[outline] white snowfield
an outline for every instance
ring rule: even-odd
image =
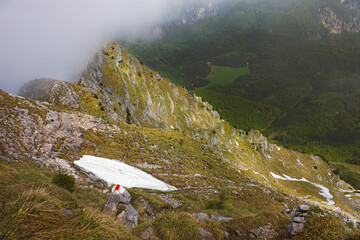
[[[321,189],[320,195],[324,196],[327,200],[326,204],[331,205],[335,205],[335,202],[331,199],[333,199],[333,196],[328,188],[316,183],[314,183],[304,178],[299,179],[293,178],[284,174],[281,176],[271,172],[270,173],[274,178],[283,180],[292,181],[296,181],[307,182]]]
[[[178,189],[164,182],[157,179],[151,175],[139,169],[117,160],[109,159],[86,155],[84,155],[78,160],[73,163],[83,172],[88,175],[91,179],[95,180],[99,180],[106,183],[107,185],[118,184],[127,188],[138,188],[154,190],[165,191],[172,191]]]

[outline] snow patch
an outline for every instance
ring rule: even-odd
[[[284,174],[281,176],[271,172],[270,173],[274,178],[283,180],[292,181],[296,181],[307,182],[321,189],[321,193],[320,191],[319,194],[327,199],[327,200],[326,204],[331,205],[335,205],[335,202],[331,199],[333,199],[333,195],[331,194],[329,189],[326,187],[317,183],[314,183],[304,178],[299,179],[293,178]]]
[[[105,182],[109,185],[115,184],[119,184],[127,188],[139,188],[155,190],[166,191],[172,191],[178,189],[168,184],[157,179],[151,175],[139,169],[117,160],[109,159],[86,155],[84,155],[80,160],[73,162],[80,170],[89,175],[90,175],[98,180],[101,180]]]

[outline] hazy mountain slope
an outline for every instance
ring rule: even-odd
[[[221,13],[228,0],[200,0],[192,3],[190,6],[186,6],[184,9],[180,8],[178,13],[179,17],[169,22],[164,23],[161,25],[156,27],[154,33],[156,37],[161,37],[165,35],[165,34],[173,29],[177,26],[183,24],[196,22],[205,18],[212,17],[216,16]]]

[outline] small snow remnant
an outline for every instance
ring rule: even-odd
[[[327,200],[326,204],[331,205],[335,205],[335,202],[331,199],[333,199],[333,195],[331,194],[329,189],[326,187],[317,183],[314,183],[304,178],[299,179],[293,178],[284,174],[281,176],[271,172],[270,173],[274,178],[283,180],[292,181],[296,181],[307,182],[321,189],[320,195],[325,197]]]
[[[120,161],[116,160],[84,155],[80,160],[73,162],[80,170],[94,178],[101,180],[105,182],[109,185],[115,184],[119,184],[127,188],[139,188],[156,190],[165,191],[170,191],[177,190],[176,188],[157,179],[151,175],[143,171]]]

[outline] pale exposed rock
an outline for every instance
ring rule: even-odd
[[[133,207],[131,204],[128,204],[124,206],[127,208],[118,215],[116,217],[115,223],[124,225],[125,226],[128,228],[133,228],[137,226],[139,218],[139,214],[138,213]]]
[[[299,205],[298,208],[298,210],[302,212],[306,212],[309,211],[310,207],[307,205]]]
[[[200,227],[199,230],[200,235],[205,238],[211,238],[212,236],[212,234],[208,231],[207,231]]]
[[[228,217],[219,216],[211,215],[211,219],[214,220],[221,222],[224,222],[232,220],[234,218]]]
[[[305,222],[305,218],[303,217],[294,217],[293,220],[295,223],[304,223]]]
[[[73,213],[74,212],[65,208],[60,211],[65,215],[72,215]]]
[[[199,221],[199,222],[203,224],[210,219],[209,216],[205,213],[195,213],[197,214],[193,214],[193,217]]]
[[[119,194],[112,192],[107,202],[104,207],[103,212],[115,217],[115,216],[117,212],[117,207],[120,202],[120,194]]]

